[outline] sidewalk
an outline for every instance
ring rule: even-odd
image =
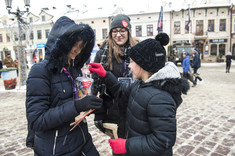
[[[177,137],[175,145],[173,148],[174,153],[173,156],[235,156],[235,99],[234,95],[235,91],[235,64],[231,68],[231,73],[225,73],[225,64],[219,63],[212,64],[208,63],[201,66],[200,71],[200,75],[203,79],[203,83],[199,83],[196,87],[190,89],[187,95],[183,95],[183,102],[177,110]],[[33,151],[25,146],[25,140],[27,133],[27,124],[25,106],[25,89],[15,89],[6,91],[4,88],[2,79],[0,79],[0,120],[1,124],[0,129],[0,156],[33,156]],[[94,114],[87,117],[88,127],[93,139],[95,145],[101,156],[111,156],[112,152],[108,142],[109,137],[100,132],[94,125]],[[181,69],[180,65],[178,68]]]

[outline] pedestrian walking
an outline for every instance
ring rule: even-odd
[[[184,58],[182,63],[183,77],[187,79],[194,84],[191,86],[194,87],[196,86],[196,83],[193,78],[191,69],[190,68],[190,57],[188,53],[186,52],[183,53],[183,58]]]
[[[231,52],[228,52],[226,55],[226,73],[229,73],[230,71],[231,64],[232,60],[232,57]]]
[[[101,64],[95,63],[91,63],[90,71],[95,72],[100,76],[114,96],[122,100],[122,103],[119,103],[119,107],[125,110],[126,114],[126,129],[124,138],[114,139],[109,139],[110,146],[115,154],[125,154],[129,156],[141,156],[145,155],[152,156],[161,156],[165,155],[169,156],[173,155],[172,148],[175,143],[176,137],[176,111],[178,107],[182,102],[181,93],[186,94],[189,88],[189,85],[186,79],[182,78],[178,69],[173,62],[165,62],[166,58],[166,52],[163,46],[168,44],[169,40],[168,34],[163,33],[159,33],[155,39],[147,39],[137,44],[130,49],[129,54],[131,60],[129,66],[128,66],[132,72],[134,77],[136,80],[134,83],[124,84],[118,81],[114,75],[109,71],[106,71]]]
[[[13,60],[11,56],[11,53],[9,52],[8,51],[7,55],[4,60],[4,66],[5,64],[7,68],[15,67],[14,61]]]
[[[134,39],[131,34],[131,29],[130,18],[126,15],[122,14],[118,14],[112,18],[110,27],[110,31],[108,37],[108,39],[103,42],[101,48],[97,53],[94,60],[95,63],[101,63],[106,70],[112,72],[116,78],[125,83],[129,83],[132,79],[132,75],[129,69],[128,70],[128,65],[130,61],[127,53],[128,49],[137,43],[137,40]],[[95,116],[94,121],[97,128],[104,133],[109,135],[112,139],[114,136],[118,137],[124,137],[124,124],[125,112],[120,111],[118,107],[120,103],[121,99],[115,97],[101,80],[99,76],[93,72],[92,77],[94,81],[92,88],[93,95],[99,95],[99,97],[103,99],[103,107],[95,112]],[[118,134],[113,134],[113,128],[116,129]]]
[[[77,24],[72,20],[66,16],[62,16],[57,20],[53,26],[47,41],[45,59],[38,63],[33,65],[27,79],[26,108],[27,117],[29,128],[34,131],[34,142],[33,146],[35,155],[38,156],[60,155],[67,156],[80,156],[84,155],[91,156],[98,156],[99,154],[92,141],[92,137],[88,131],[88,127],[85,121],[80,122],[78,126],[71,131],[70,123],[74,122],[75,117],[79,115],[82,112],[92,109],[100,108],[103,100],[95,96],[86,96],[80,100],[75,99],[77,94],[75,79],[81,74],[81,69],[90,56],[95,42],[95,35],[93,30],[88,24]]]
[[[195,75],[195,81],[197,84],[197,79],[201,81],[202,81],[202,78],[198,75],[201,75],[197,72],[198,70],[201,66],[201,62],[200,57],[198,53],[198,50],[194,48],[192,53],[193,57],[192,63],[193,73],[194,77]]]

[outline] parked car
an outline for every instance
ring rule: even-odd
[[[192,55],[193,47],[191,46],[175,46],[170,53],[168,57],[168,61],[170,61],[174,62],[177,66],[179,62],[180,63],[182,64],[183,60],[183,54],[184,52],[188,52],[191,57],[190,59],[192,62]]]

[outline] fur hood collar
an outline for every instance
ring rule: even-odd
[[[53,26],[48,38],[46,45],[46,49],[45,47],[46,53],[45,60],[48,60],[47,68],[55,72],[59,71],[64,67],[66,66],[68,58],[67,57],[68,54],[76,42],[83,39],[84,47],[79,55],[75,58],[74,63],[74,67],[79,69],[83,67],[84,63],[88,60],[91,54],[91,52],[94,46],[95,40],[95,35],[93,30],[89,25],[80,23],[81,24],[77,24],[72,20],[65,16],[61,16],[56,22]]]
[[[147,80],[146,79],[146,83],[156,80],[169,79],[174,79],[181,78],[180,73],[178,69],[175,65],[175,64],[171,62],[167,62],[164,67],[154,74]]]
[[[167,62],[164,67],[154,74],[147,80],[141,84],[141,87],[150,86],[150,85],[161,90],[167,91],[167,92],[171,94],[171,95],[175,101],[178,107],[182,102],[181,93],[186,94],[190,87],[188,82],[185,78],[181,77],[180,73],[178,69],[175,65],[175,64],[171,62]]]

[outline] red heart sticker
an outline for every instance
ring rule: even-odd
[[[122,20],[122,24],[125,28],[126,27],[128,26],[128,22],[127,22],[124,20]]]
[[[88,88],[91,84],[91,81],[82,81],[82,85],[83,83],[84,88]]]

